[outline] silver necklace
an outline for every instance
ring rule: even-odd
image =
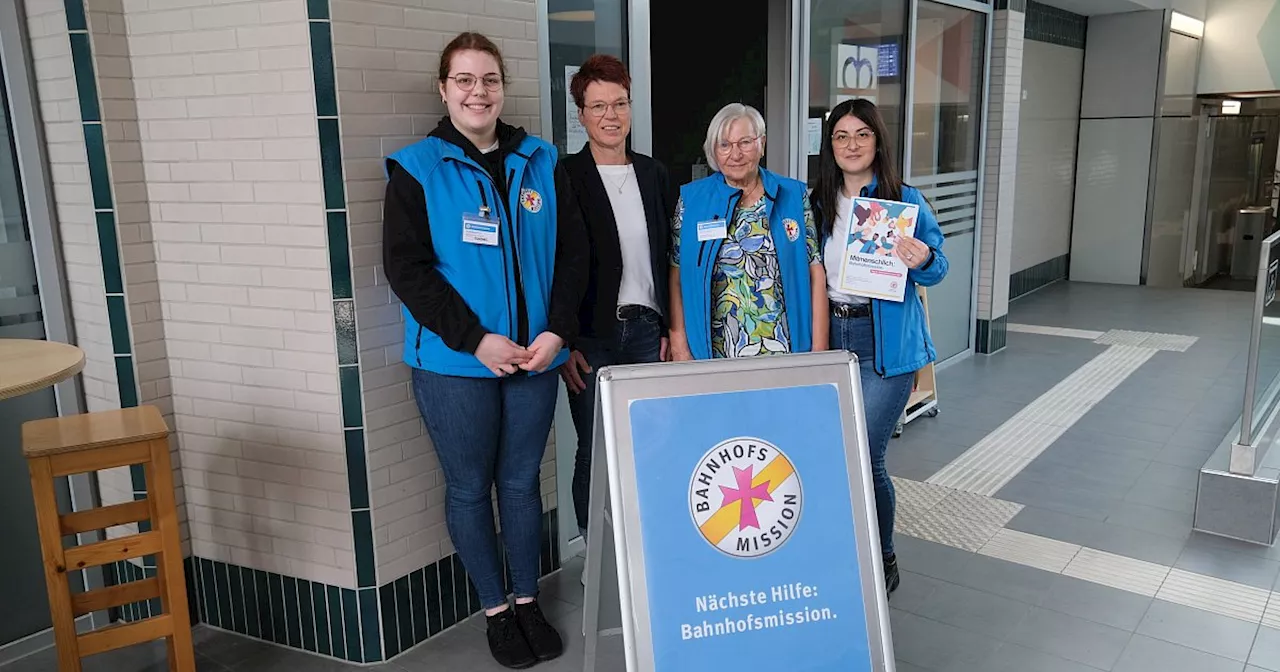
[[[623,175],[621,182],[616,182],[610,177],[606,177],[606,179],[609,183],[620,196],[629,179],[631,174],[631,170],[627,170]]]

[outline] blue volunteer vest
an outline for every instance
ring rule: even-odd
[[[528,135],[517,148],[506,156],[504,168],[508,174],[509,196],[505,208],[495,184],[484,168],[466,155],[461,147],[436,137],[428,137],[387,157],[412,175],[424,189],[432,243],[437,257],[437,269],[465,300],[486,330],[516,340],[517,322],[516,282],[523,283],[530,340],[547,329],[556,251],[557,209],[554,174],[557,158],[554,146]],[[434,333],[420,325],[406,308],[402,308],[405,326],[404,363],[433,373],[469,377],[494,377],[475,355],[452,350]],[[463,242],[463,216],[479,214],[483,207],[499,224],[499,246]],[[511,250],[518,249],[520,278],[516,276]],[[568,351],[561,351],[551,368],[567,361]]]
[[[710,359],[712,355],[711,338],[711,278],[723,240],[698,241],[697,223],[718,218],[731,221],[742,191],[727,184],[723,175],[719,172],[685,185],[681,189],[684,210],[681,222],[679,263],[685,328],[692,355],[696,359]],[[765,212],[780,264],[786,315],[791,336],[791,352],[809,352],[812,348],[812,303],[810,290],[809,255],[805,238],[804,184],[796,180],[782,177],[762,168],[760,172],[766,200]]]

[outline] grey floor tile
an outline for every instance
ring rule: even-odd
[[[1187,546],[1174,566],[1178,568],[1269,590],[1280,576],[1280,561],[1272,560],[1254,555],[1247,555],[1200,544]]]
[[[979,665],[962,667],[951,667],[946,672],[1096,672],[1100,669],[1011,643],[1003,643],[997,651]]]
[[[1048,593],[1038,606],[1131,632],[1136,629],[1152,603],[1151,598],[1066,576],[1059,576],[1054,581]]]
[[[1265,626],[1259,628],[1248,660],[1249,664],[1263,669],[1280,672],[1280,631]]]
[[[1113,669],[1114,672],[1241,672],[1244,663],[1216,656],[1139,634],[1134,636]]]
[[[964,565],[954,582],[964,586],[988,593],[1008,598],[1031,605],[1039,604],[1051,587],[1056,574],[986,556],[974,555],[970,562]]]
[[[1186,447],[1167,444],[1153,459],[1158,462],[1197,469],[1202,467],[1216,448],[1216,446],[1200,447]]]
[[[918,615],[955,626],[962,629],[980,633],[1002,640],[1019,625],[1032,608],[1029,604],[966,587],[948,583],[940,582],[930,596]]]
[[[937,587],[944,582],[937,579],[921,574],[900,569],[901,585],[890,597],[890,605],[895,608],[918,615],[922,615],[922,610],[926,608],[929,600]]]
[[[1136,530],[1163,535],[1176,539],[1187,539],[1192,531],[1192,517],[1188,514],[1132,502],[1122,502],[1105,521],[1110,524],[1118,525]]]
[[[925,669],[942,671],[952,666],[978,663],[988,658],[998,647],[1001,642],[992,638],[898,610],[891,610],[895,654],[896,658]]]
[[[945,581],[955,582],[968,562],[975,555],[969,552],[943,545],[906,536],[895,534],[895,551],[900,569]]]
[[[236,672],[291,672],[302,670],[309,672],[353,672],[360,668],[334,660],[283,647],[273,646],[251,656],[232,668]]]
[[[1017,476],[997,493],[998,498],[1084,518],[1102,521],[1108,517],[1116,505],[1122,501],[1120,497],[1108,497],[1086,490],[1068,488],[1039,480],[1034,480]]]
[[[1197,487],[1199,472],[1198,468],[1183,467],[1157,462],[1152,463],[1139,480],[1139,483],[1149,482],[1158,485],[1183,489],[1194,492]]]
[[[1027,507],[1008,524],[1011,529],[1039,535],[1112,553],[1159,564],[1172,565],[1182,553],[1185,540],[1100,521],[1091,520],[1034,507]]]
[[[1010,637],[1009,641],[1040,651],[1105,670],[1110,670],[1120,656],[1131,636],[1129,632],[1047,609],[1035,608],[1028,617]]]
[[[1259,626],[1255,623],[1249,623],[1156,599],[1136,631],[1140,634],[1242,662],[1247,660]]]
[[[1078,423],[1061,436],[1060,441],[1068,441],[1084,443],[1091,445],[1096,449],[1140,460],[1149,461],[1159,454],[1166,442],[1162,441],[1154,441],[1129,438],[1103,431],[1096,427],[1085,427]]]
[[[263,641],[205,626],[199,626],[193,629],[193,641],[196,651],[212,660],[232,668],[263,651],[276,647]]]
[[[1125,497],[1125,501],[1129,501],[1177,512],[1189,514],[1194,513],[1195,497],[1195,491],[1146,482],[1140,480]]]
[[[917,481],[925,481],[945,467],[946,463],[923,460],[898,453],[891,448],[886,454],[886,467],[891,476]]]

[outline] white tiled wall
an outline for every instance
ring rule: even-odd
[[[44,127],[56,206],[56,218],[61,236],[70,306],[78,344],[86,353],[86,363],[82,378],[88,411],[119,408],[119,398],[105,300],[105,292],[86,154],[63,0],[24,0],[41,116]]]
[[[1019,108],[1021,96],[1025,13],[1005,10],[996,12],[991,53],[989,103],[987,113],[987,139],[981,239],[979,249],[978,318],[991,320],[1006,315],[1008,310],[1010,255],[1014,224],[1014,205],[1019,135]]]
[[[151,0],[125,0],[125,15],[158,285],[187,494],[193,552],[201,557],[354,588],[354,560],[340,416],[330,286],[306,10],[303,0],[223,2],[208,5]]]
[[[1070,249],[1071,223],[1075,181],[1076,151],[1084,57],[1084,50],[1033,40],[1025,40],[1024,47],[1021,108],[1019,113],[1018,150],[1011,271],[1017,272],[1068,253]]]
[[[494,39],[503,50],[509,75],[503,120],[537,134],[539,127],[535,3],[531,0],[429,0],[409,8],[403,2],[364,0],[332,0],[331,7],[338,96],[350,225],[361,364],[364,385],[370,480],[379,584],[393,580],[453,552],[444,523],[444,485],[438,462],[426,436],[410,389],[408,368],[401,362],[403,329],[399,303],[386,284],[381,265],[381,206],[385,188],[384,157],[431,132],[444,113],[436,82],[440,50],[459,32],[474,29]],[[543,471],[544,508],[555,507],[553,451],[549,451]]]

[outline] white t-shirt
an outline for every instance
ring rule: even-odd
[[[649,234],[644,206],[633,164],[621,165],[597,165],[611,204],[617,228],[623,264],[622,278],[618,298],[618,305],[638,305],[650,307],[659,313],[663,312],[656,299],[650,252]]]
[[[869,302],[868,298],[845,293],[838,290],[852,213],[852,199],[838,192],[838,204],[832,235],[827,239],[824,249],[824,264],[826,272],[828,288],[828,296],[831,301],[844,304],[863,304]]]

